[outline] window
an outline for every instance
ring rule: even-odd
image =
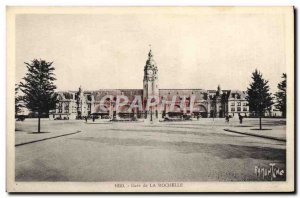
[[[76,106],[73,106],[73,113],[76,113],[77,111],[77,110]]]
[[[237,107],[237,110],[238,112],[241,111],[241,107]]]
[[[235,103],[233,102],[232,101],[231,106],[235,106]]]
[[[231,111],[234,112],[235,111],[235,107],[231,107]]]
[[[60,103],[62,102],[58,103],[58,107],[59,113],[62,113],[62,103]]]
[[[247,111],[247,107],[243,107],[243,111]]]
[[[69,113],[69,103],[66,103],[65,108],[65,113]]]
[[[89,101],[93,100],[92,99],[91,95],[87,95],[87,100]]]
[[[237,106],[241,106],[241,102],[237,102]]]

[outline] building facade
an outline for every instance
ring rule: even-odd
[[[100,118],[119,119],[123,119],[136,117],[138,119],[159,119],[177,117],[195,117],[199,118],[216,117],[223,117],[227,116],[236,117],[240,114],[243,116],[249,116],[249,107],[246,100],[246,92],[237,90],[222,90],[220,86],[216,90],[194,89],[159,89],[159,82],[158,68],[151,49],[148,54],[148,58],[144,67],[143,85],[143,89],[103,89],[91,91],[85,91],[80,88],[76,91],[72,91],[58,92],[58,97],[59,101],[55,110],[52,110],[49,114],[49,119],[81,119],[86,117],[95,116]],[[126,103],[120,108],[116,108],[121,97],[127,99]],[[159,103],[151,106],[152,100],[159,101]]]

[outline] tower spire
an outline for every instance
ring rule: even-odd
[[[219,95],[222,95],[222,92],[220,84],[219,84],[217,88],[217,91]]]
[[[151,44],[149,44],[149,51],[148,56],[149,58],[153,57],[151,46]]]

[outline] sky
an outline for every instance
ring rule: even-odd
[[[21,14],[16,16],[16,82],[21,81],[27,71],[24,62],[29,62],[35,58],[53,62],[57,79],[56,84],[59,90],[77,90],[80,84],[84,90],[113,89],[124,89],[128,88],[143,89],[143,70],[146,62],[150,44],[159,71],[159,88],[185,88],[216,89],[219,84],[222,89],[235,89],[246,90],[251,80],[251,73],[256,69],[262,72],[264,78],[268,80],[273,94],[277,89],[277,85],[281,80],[282,73],[286,72],[285,31],[285,22],[282,15],[268,14],[194,14],[142,13],[138,14],[126,13],[100,14]]]

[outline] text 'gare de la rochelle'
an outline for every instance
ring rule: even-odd
[[[51,111],[49,115],[49,119],[79,119],[91,116],[98,116],[101,118],[116,118],[123,119],[134,117],[141,119],[151,119],[159,119],[167,117],[182,117],[186,116],[207,118],[208,117],[219,117],[230,116],[234,117],[240,114],[243,116],[249,116],[249,106],[246,100],[247,92],[238,90],[222,90],[219,85],[217,90],[193,89],[159,89],[158,70],[156,62],[154,60],[152,51],[150,49],[144,70],[143,89],[103,89],[92,91],[83,91],[80,86],[79,91],[68,91],[58,92],[58,97],[59,101],[55,110]]]

